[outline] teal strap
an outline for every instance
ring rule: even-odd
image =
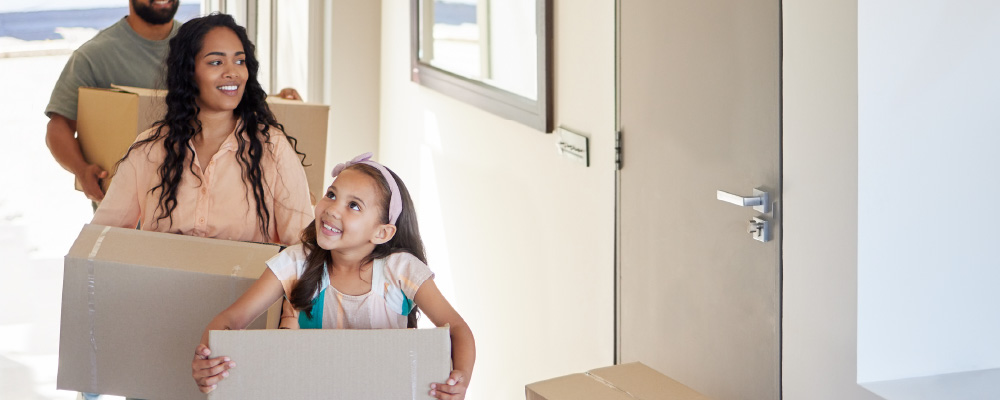
[[[401,311],[400,309],[401,315],[405,316],[410,314],[410,313],[414,307],[414,303],[404,293],[401,288],[400,290],[403,296],[403,301],[401,307]]]
[[[324,308],[324,301],[326,289],[325,287],[312,301],[311,318],[303,311],[299,313],[299,323],[300,329],[322,329],[322,319]]]

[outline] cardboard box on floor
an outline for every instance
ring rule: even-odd
[[[166,91],[119,86],[108,89],[80,87],[79,94],[77,129],[83,155],[88,162],[96,164],[113,175],[115,165],[123,156],[138,134],[150,128],[153,123],[163,118],[167,109],[165,102]],[[279,123],[283,125],[287,134],[297,139],[299,151],[307,155],[305,161],[308,165],[305,169],[311,193],[316,201],[325,191],[324,181],[328,173],[325,167],[329,106],[283,99],[272,96],[267,98],[268,105]],[[110,183],[111,177],[102,181],[105,191]]]
[[[526,400],[709,400],[707,397],[641,363],[635,362],[591,370],[585,373],[574,374],[525,385]]]
[[[279,245],[249,243],[91,225],[85,225],[65,258],[64,267],[57,389],[108,394],[146,399],[205,399],[189,374],[194,351],[206,326],[214,316],[233,303],[265,271],[265,261],[280,251]],[[255,328],[277,327],[280,311],[280,302],[250,325]]]
[[[299,399],[312,398],[337,399],[429,399],[430,383],[446,381],[451,371],[451,348],[448,328],[430,329],[386,329],[364,330],[330,329],[322,330],[210,331],[210,346],[214,355],[230,357],[237,365],[209,396],[209,400],[246,399]]]

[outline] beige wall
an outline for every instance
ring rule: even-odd
[[[381,3],[377,1],[329,0],[324,11],[330,18],[324,36],[329,42],[323,60],[324,78],[329,84],[325,85],[323,95],[330,107],[329,131],[325,171],[329,171],[337,164],[365,152],[378,152],[379,110],[380,52],[381,36]],[[329,184],[332,179],[329,175],[324,183]],[[398,0],[392,3],[404,3]]]
[[[857,0],[784,0],[783,5],[783,216],[783,360],[782,369],[783,399],[863,400],[881,398],[856,385],[857,339],[857,185],[858,169]]]
[[[382,41],[380,158],[396,170],[413,186],[432,266],[438,273],[438,283],[476,331],[479,354],[471,398],[502,399],[522,397],[524,383],[611,363],[613,343],[612,282],[613,250],[614,2],[555,0],[555,93],[557,122],[591,135],[593,165],[586,169],[559,159],[554,152],[555,138],[491,115],[409,82],[408,70],[408,6],[401,0],[382,1]],[[789,399],[879,399],[856,384],[857,230],[857,3],[831,0],[786,0],[783,4],[783,103],[784,234],[783,252],[783,397]]]
[[[381,102],[379,159],[399,173],[414,193],[431,268],[436,271],[438,284],[476,333],[478,355],[470,399],[522,399],[526,383],[613,363],[614,177],[614,2],[605,0],[554,0],[555,122],[591,136],[591,167],[584,167],[557,156],[556,137],[495,116],[409,81],[409,1],[399,0],[382,1]]]

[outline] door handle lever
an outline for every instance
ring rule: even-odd
[[[719,190],[717,192],[717,199],[722,201],[740,206],[752,206],[757,211],[764,213],[770,212],[770,198],[768,193],[760,188],[755,188],[753,191],[754,196],[745,197]]]

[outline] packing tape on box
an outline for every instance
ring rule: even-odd
[[[608,387],[614,390],[616,390],[625,394],[631,398],[641,400],[639,397],[633,394],[626,390],[622,389],[613,383],[602,378],[589,372],[585,372],[587,376]]]
[[[242,293],[237,287],[240,280],[239,277],[239,272],[243,269],[238,264],[232,267],[229,282],[230,289],[229,302],[234,303],[239,297]]]
[[[105,226],[96,241],[91,251],[88,256],[88,260],[92,261],[96,256],[98,252],[107,233],[110,231],[111,227],[109,226]]]
[[[415,349],[410,349],[408,354],[410,361],[410,369],[411,399],[416,400],[418,395],[417,388],[417,357]],[[421,398],[425,398],[423,395]]]
[[[112,228],[106,225],[97,238],[91,251],[88,256],[87,264],[88,272],[88,306],[90,347],[89,356],[91,366],[90,370],[91,380],[91,390],[96,392],[98,383],[97,358],[97,347],[95,331],[96,319],[96,279],[94,261],[106,235]]]

